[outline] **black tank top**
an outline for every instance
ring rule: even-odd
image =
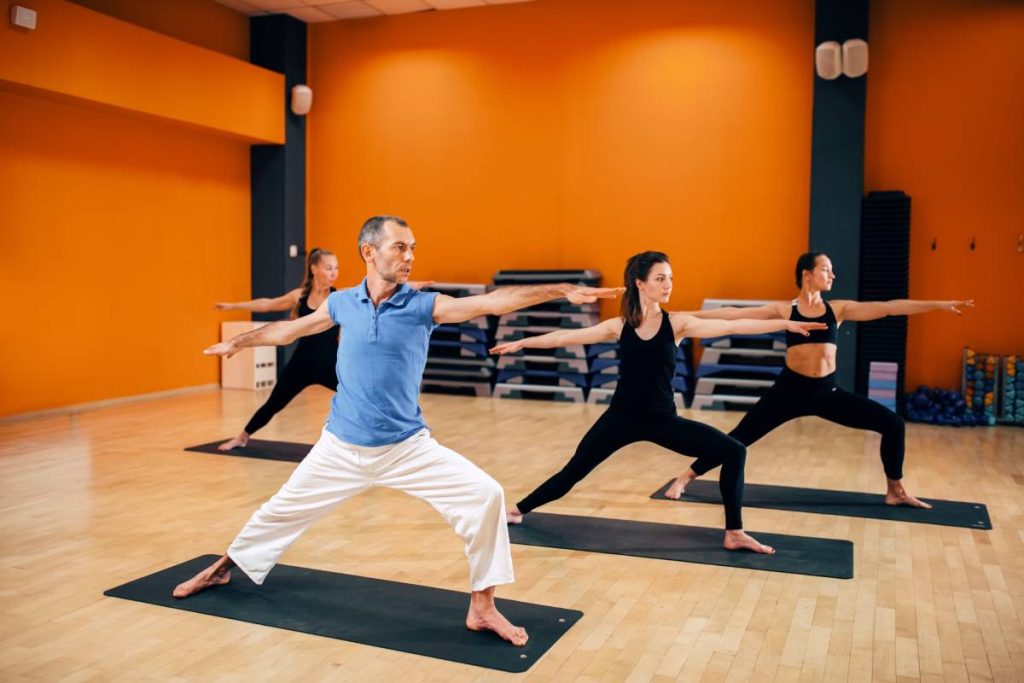
[[[838,344],[838,324],[832,308],[828,302],[824,300],[825,312],[822,316],[814,318],[805,317],[800,313],[796,301],[792,306],[790,320],[804,322],[821,322],[826,324],[828,328],[821,330],[811,330],[809,336],[787,331],[785,336],[787,347],[812,343],[827,343]]]
[[[677,346],[668,314],[663,312],[661,325],[654,337],[649,340],[642,340],[631,325],[625,322],[620,336],[618,353],[620,360],[618,382],[610,404],[611,408],[637,413],[676,413],[672,384],[675,371]]]
[[[337,360],[339,337],[339,326],[335,325],[330,329],[320,333],[300,338],[292,360],[300,359],[304,361],[318,363],[327,362],[333,365]],[[299,299],[297,310],[298,317],[303,317],[311,314],[315,311],[308,306],[308,295]],[[333,287],[329,290],[332,294],[335,290]]]

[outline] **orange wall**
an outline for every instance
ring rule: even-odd
[[[210,0],[70,0],[75,3],[160,33],[243,60],[249,60],[249,18],[244,14]],[[21,4],[25,4],[31,0],[21,0]]]
[[[199,352],[219,337],[219,314],[210,309],[213,301],[249,297],[249,190],[248,146],[205,134],[0,90],[0,203],[3,207],[3,228],[0,232],[0,288],[11,301],[0,342],[0,416],[90,401],[218,382],[218,364]]]
[[[31,0],[29,4],[39,13],[37,30],[27,31],[7,23],[0,25],[0,86],[32,90],[50,96],[75,99],[96,106],[111,107],[233,136],[255,143],[282,143],[284,139],[284,75],[153,32],[62,0]]]
[[[909,389],[921,383],[948,387],[959,386],[961,349],[965,344],[983,352],[1024,353],[1024,255],[1016,251],[1018,235],[1024,233],[1024,58],[1019,42],[1024,33],[1024,6],[1018,2],[985,0],[902,0],[871,3],[865,175],[865,189],[900,189],[912,196],[910,296],[925,299],[976,298],[977,308],[960,319],[939,312],[909,318],[907,381]],[[974,237],[977,249],[968,248]],[[938,250],[929,248],[935,238]]]
[[[227,317],[212,310],[212,301],[249,298],[250,246],[249,145],[228,131],[210,132],[172,121],[178,110],[144,116],[105,103],[47,94],[30,87],[12,87],[9,81],[0,91],[0,286],[11,304],[0,340],[0,416],[217,382],[218,361],[200,355],[201,349],[219,338],[219,321]],[[15,34],[8,23],[0,31],[0,50],[16,50],[4,58],[4,74],[32,72],[42,80],[74,88],[82,65],[109,58],[138,62],[134,36],[151,36],[150,49],[167,39],[71,4],[47,0],[26,0],[25,4],[44,8],[37,34]],[[72,62],[60,57],[66,42],[45,32],[82,16],[109,31],[99,54],[77,54]],[[15,40],[49,39],[50,58],[64,65],[48,70],[12,47]],[[254,69],[242,62],[171,40],[173,53],[203,53],[208,60]]]
[[[806,245],[809,184],[813,3],[744,1],[727,3],[642,1],[548,0],[540,2],[310,25],[310,80],[315,94],[308,141],[308,242],[338,251],[345,281],[362,276],[354,240],[363,218],[376,213],[395,213],[408,218],[419,240],[417,275],[438,280],[487,281],[498,268],[597,267],[609,283],[619,283],[626,256],[647,248],[669,252],[677,275],[673,308],[698,307],[703,297],[789,297],[791,261]]]

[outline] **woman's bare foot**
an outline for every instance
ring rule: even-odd
[[[895,506],[901,505],[924,509],[932,509],[932,505],[920,500],[906,492],[901,480],[887,480],[887,491],[885,495],[885,504]]]
[[[672,499],[679,500],[683,494],[687,485],[698,476],[694,473],[692,469],[688,469],[685,473],[676,478],[665,492],[665,497]]]
[[[212,586],[227,584],[230,580],[230,569],[235,565],[228,556],[224,555],[212,565],[192,578],[176,586],[172,594],[175,598],[186,598]]]
[[[479,592],[473,592],[471,596],[471,602],[466,621],[466,626],[469,630],[478,631],[489,630],[516,646],[525,646],[528,640],[528,635],[525,629],[511,624],[497,609],[494,603],[493,587]]]
[[[512,524],[519,524],[523,522],[524,515],[519,511],[518,506],[514,505],[509,507],[506,513],[507,523]]]
[[[723,548],[730,550],[746,550],[763,554],[774,554],[775,550],[770,546],[762,544],[742,530],[726,530]]]
[[[218,446],[218,450],[225,451],[231,450],[238,447],[244,447],[249,443],[250,435],[245,432],[242,433],[226,442],[223,443]]]

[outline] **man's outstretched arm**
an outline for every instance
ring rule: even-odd
[[[463,322],[483,315],[499,315],[555,299],[566,298],[573,304],[591,303],[600,299],[613,298],[622,292],[625,288],[601,288],[585,287],[563,283],[529,286],[516,286],[502,287],[483,295],[455,298],[443,294],[438,296],[435,302],[433,318],[439,324]]]
[[[278,346],[290,344],[297,339],[325,331],[333,327],[334,323],[327,309],[326,299],[315,312],[309,315],[290,320],[274,322],[256,329],[211,346],[202,352],[206,355],[214,355],[230,357],[243,348],[262,346]]]

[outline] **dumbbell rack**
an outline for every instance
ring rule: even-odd
[[[497,380],[493,395],[497,398],[525,398],[556,401],[583,402],[589,383],[590,368],[586,349],[581,345],[552,349],[526,349],[518,353],[499,357],[497,365]],[[597,303],[573,304],[565,300],[555,300],[503,315],[499,318],[495,339],[497,343],[513,341],[563,329],[579,329],[597,324],[599,320],[599,307]],[[599,286],[602,278],[600,271],[588,269],[575,270],[500,270],[494,276],[494,286],[534,285],[566,282],[584,286]]]
[[[1001,358],[1001,406],[999,422],[1006,424],[1024,425],[1024,357],[1017,355],[1006,355]]]
[[[428,392],[489,397],[493,392],[495,361],[488,355],[493,341],[494,316],[483,316],[458,324],[437,326],[431,336],[426,366],[420,390]],[[485,294],[488,288],[485,284],[467,283],[434,283],[423,288],[423,291],[434,291],[454,297],[460,297]]]
[[[703,351],[701,361],[695,372],[697,381],[691,408],[709,410],[748,410],[772,386],[784,367],[786,350],[784,332],[766,334],[744,335],[732,335],[702,340]],[[701,310],[709,310],[728,306],[739,307],[757,307],[771,302],[763,300],[705,299]]]
[[[1001,377],[1000,366],[1000,359],[996,354],[979,353],[964,347],[962,358],[961,389],[969,411],[982,416],[989,426],[996,424],[999,397],[1001,392],[1000,381]]]

